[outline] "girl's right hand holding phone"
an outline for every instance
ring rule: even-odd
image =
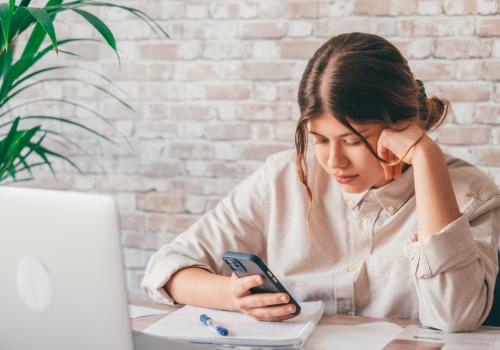
[[[264,321],[281,321],[295,317],[295,305],[288,304],[290,297],[285,293],[261,293],[251,294],[250,289],[261,285],[264,281],[262,276],[255,275],[238,278],[233,272],[229,282],[229,297],[232,310],[238,310],[252,317],[257,320]]]

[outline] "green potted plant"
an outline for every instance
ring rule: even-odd
[[[77,164],[66,155],[47,146],[47,141],[52,137],[63,138],[67,143],[76,144],[61,132],[44,126],[44,122],[54,122],[71,125],[106,141],[113,142],[109,137],[78,121],[63,117],[41,113],[34,115],[18,115],[18,110],[27,105],[44,101],[66,104],[89,111],[104,122],[108,123],[105,118],[94,110],[68,99],[39,99],[11,106],[16,100],[17,95],[43,83],[58,82],[66,80],[76,80],[83,84],[89,84],[115,99],[126,108],[132,109],[126,102],[100,85],[94,85],[79,79],[55,78],[46,74],[65,69],[83,69],[74,66],[62,65],[55,65],[37,69],[44,56],[54,50],[59,54],[75,55],[74,53],[64,50],[66,44],[85,41],[103,41],[90,38],[72,38],[58,39],[53,21],[56,15],[69,11],[76,13],[86,20],[101,36],[105,44],[115,52],[118,60],[120,60],[114,35],[107,25],[97,16],[86,10],[86,8],[117,8],[135,15],[149,25],[158,36],[168,37],[167,33],[159,26],[157,22],[144,12],[134,8],[103,1],[75,0],[77,1],[49,0],[44,8],[30,6],[31,0],[10,1],[0,4],[0,25],[1,29],[0,44],[0,183],[21,180],[17,174],[28,173],[29,177],[23,179],[31,179],[33,175],[31,169],[38,166],[47,165],[55,175],[52,161],[58,157],[81,172]],[[24,42],[18,39],[22,33],[28,34],[28,40]],[[104,82],[112,82],[101,74],[94,72]],[[24,122],[31,123],[29,127],[23,127]],[[50,44],[43,42],[48,37]]]

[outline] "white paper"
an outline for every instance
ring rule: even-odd
[[[147,316],[163,314],[167,314],[168,312],[167,311],[151,308],[133,305],[129,305],[129,318],[135,318]]]
[[[296,317],[282,322],[266,322],[258,321],[242,313],[208,309],[191,306],[185,306],[151,325],[142,332],[147,334],[179,340],[223,344],[236,344],[273,345],[296,340],[305,340],[321,317],[324,307],[323,303],[318,301],[301,303],[302,312]],[[200,322],[199,318],[201,314],[206,314],[219,324],[227,328],[229,332],[228,336],[220,336],[214,333],[212,329]]]
[[[401,333],[402,329],[400,326],[389,322],[375,322],[371,323],[366,323],[355,325],[318,325],[306,345],[306,350],[354,349],[379,350],[395,338]]]
[[[414,325],[409,326],[400,334],[399,339],[403,339],[421,341],[445,344],[442,350],[473,350],[477,349],[486,350],[500,349],[500,328],[481,328],[473,332],[447,333],[439,330],[431,329]]]

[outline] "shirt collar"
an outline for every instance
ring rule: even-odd
[[[369,189],[363,192],[357,193],[352,193],[346,192],[342,189],[342,195],[349,208],[353,209],[357,207],[362,201],[368,197],[372,197],[390,214],[397,212],[402,205],[414,194],[414,187],[413,168],[409,167],[398,180],[394,180],[387,184],[379,188],[373,189]]]

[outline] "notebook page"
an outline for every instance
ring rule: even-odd
[[[323,311],[323,302],[306,302],[300,304],[302,309],[300,315],[292,319],[280,322],[269,322],[257,321],[243,313],[208,309],[191,306],[185,306],[149,326],[143,332],[147,334],[174,339],[189,341],[211,341],[215,343],[238,344],[250,343],[255,344],[273,344],[296,340],[303,334],[303,330],[311,319],[319,319]],[[199,321],[200,314],[205,314],[229,330],[228,336],[223,337],[218,335]]]

